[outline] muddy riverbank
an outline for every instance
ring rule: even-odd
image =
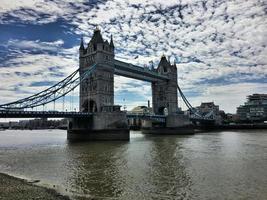
[[[64,196],[56,192],[55,190],[35,185],[32,183],[26,180],[17,178],[1,173],[0,174],[0,200],[18,200],[29,199],[33,199],[60,200],[69,200],[70,198],[66,196]]]

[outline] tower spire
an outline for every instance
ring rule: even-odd
[[[81,37],[81,41],[79,50],[84,50],[85,49],[84,46],[83,37]]]
[[[113,37],[111,34],[110,45],[110,47],[114,48]]]
[[[94,31],[95,32],[100,31],[99,26],[97,24],[96,27]]]

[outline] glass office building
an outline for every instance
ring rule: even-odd
[[[245,102],[245,104],[238,107],[237,110],[238,119],[241,121],[252,122],[260,122],[267,121],[267,94],[255,94],[247,96],[247,102]]]

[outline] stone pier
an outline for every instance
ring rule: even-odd
[[[163,123],[153,122],[149,120],[144,120],[142,124],[142,133],[146,134],[163,135],[181,135],[194,134],[194,130],[192,125],[188,117],[183,114],[172,114],[167,116],[166,117],[166,121]]]
[[[106,141],[110,140],[127,141],[129,140],[129,131],[127,123],[126,114],[125,112],[103,112],[101,113],[94,113],[91,117],[86,119],[80,118],[69,119],[69,122],[67,135],[67,139],[71,141],[77,141],[75,140],[86,141],[99,141],[101,140]]]

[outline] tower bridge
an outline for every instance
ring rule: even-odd
[[[195,111],[183,94],[177,83],[177,69],[175,63],[171,64],[169,60],[164,56],[162,56],[157,68],[153,69],[145,68],[115,59],[115,48],[112,36],[109,42],[103,39],[102,35],[99,29],[95,29],[92,37],[86,48],[82,38],[79,50],[79,69],[55,85],[43,91],[26,98],[6,104],[0,105],[0,117],[64,117],[69,118],[68,139],[97,140],[129,140],[129,130],[127,124],[127,118],[134,118],[138,117],[144,119],[144,127],[154,128],[153,122],[157,121],[163,123],[166,129],[170,128],[173,129],[189,125],[190,123],[189,119],[178,114],[178,91],[191,112],[195,113],[194,120],[198,117],[202,119]],[[114,75],[117,75],[149,82],[151,83],[153,116],[137,116],[120,111],[120,106],[114,104]],[[22,109],[29,108],[33,108],[41,105],[45,105],[58,99],[63,97],[79,86],[79,112],[47,112],[25,111]],[[167,110],[168,116],[164,115]],[[203,120],[213,120],[211,118]],[[78,78],[74,77],[79,74]]]
[[[163,55],[157,69],[151,70],[124,62],[115,59],[114,44],[111,36],[110,42],[103,40],[100,30],[96,29],[91,39],[86,48],[82,39],[79,50],[80,55],[79,56],[80,60],[79,64],[80,74],[84,73],[88,69],[96,63],[98,63],[98,65],[94,72],[87,78],[87,80],[80,85],[80,111],[98,112],[107,109],[107,106],[114,106],[114,74],[136,79],[151,82],[152,86],[152,97],[153,101],[152,105],[154,114],[163,114],[163,109],[166,108],[171,113],[176,113],[178,109],[177,100],[177,69],[175,64],[171,64]],[[112,110],[114,108],[108,107]]]

